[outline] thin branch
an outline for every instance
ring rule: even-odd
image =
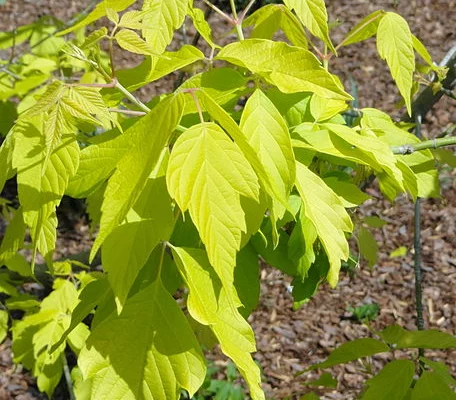
[[[247,6],[245,8],[239,15],[239,21],[242,23],[246,16],[249,11],[255,2],[257,0],[251,0]]]
[[[216,6],[211,3],[207,0],[203,0],[204,3],[214,11],[217,13],[230,23],[230,24],[235,25],[236,23],[236,21],[220,9]]]
[[[108,111],[116,113],[120,113],[128,115],[137,116],[143,116],[147,114],[146,112],[142,111],[136,111],[132,110],[124,109],[108,108]]]
[[[76,83],[69,84],[66,86],[70,86],[74,87],[75,86],[80,87],[84,87],[103,88],[115,88],[116,86],[116,80],[112,80],[111,82],[107,83],[78,83],[80,82]]]
[[[66,383],[70,400],[76,400],[75,394],[74,393],[70,370],[68,364],[66,357],[65,352],[62,352],[61,357],[63,364],[63,369]]]
[[[131,102],[135,104],[146,113],[150,112],[150,108],[148,107],[138,99],[129,92],[118,80],[114,80],[115,82],[115,88],[116,88],[124,94]]]
[[[407,144],[400,146],[395,146],[391,147],[392,153],[399,155],[406,155],[411,154],[417,151],[428,149],[435,149],[447,146],[456,145],[456,135],[451,137],[446,137],[433,139],[411,144]]]
[[[9,75],[16,80],[20,80],[23,78],[8,69],[6,66],[0,68],[0,72],[4,72],[5,74]]]
[[[431,86],[428,86],[422,90],[414,100],[412,104],[412,115],[411,117],[406,113],[402,116],[402,120],[407,121],[414,121],[417,115],[421,115],[423,121],[426,115],[445,93],[441,89],[435,94]],[[447,74],[445,78],[442,82],[442,88],[446,91],[452,92],[455,87],[456,89],[456,46],[453,46],[441,62],[440,65],[448,68]],[[435,76],[435,81],[438,79]]]
[[[185,93],[189,93],[192,97],[195,103],[199,116],[201,123],[202,123],[206,122],[204,120],[202,111],[201,106],[195,92],[195,91],[199,89],[189,88],[182,91]]]
[[[236,11],[235,1],[233,0],[228,0],[230,1],[230,5],[234,21],[236,21],[238,20],[237,9]]]

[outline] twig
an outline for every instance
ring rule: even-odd
[[[108,108],[108,111],[116,113],[120,113],[128,115],[137,116],[143,116],[147,114],[146,112],[142,111],[137,111],[125,109],[122,109]]]
[[[395,146],[391,147],[392,153],[399,155],[404,155],[411,154],[417,151],[428,149],[436,149],[442,147],[453,145],[456,145],[456,136],[451,137],[445,137],[439,138],[423,141],[419,143],[407,144],[400,146]]]
[[[129,92],[118,80],[113,80],[116,82],[115,87],[116,88],[124,94],[131,102],[135,104],[140,108],[146,113],[150,112],[150,108],[148,107],[138,99]]]
[[[421,247],[421,197],[416,199],[414,210],[414,262],[415,284],[415,300],[416,322],[417,329],[420,331],[424,330],[423,305],[422,280],[422,270]],[[416,124],[415,129],[415,134],[418,138],[422,138],[421,128],[422,120],[422,116],[417,113],[415,121]],[[424,357],[424,349],[419,347],[418,353],[419,357]],[[421,360],[420,362],[421,368],[418,374],[421,374],[424,366]]]
[[[183,89],[182,92],[187,93],[189,93],[192,97],[195,103],[199,116],[201,123],[202,123],[206,122],[204,120],[202,111],[201,106],[195,92],[195,91],[199,89],[189,88],[187,89]]]
[[[70,400],[76,400],[75,394],[74,393],[71,375],[66,357],[64,350],[61,355],[62,360],[63,364],[63,369],[66,383]]]
[[[242,22],[245,18],[247,14],[251,8],[254,4],[256,0],[251,0],[247,6],[245,8],[239,15],[239,21],[241,21]]]
[[[235,25],[235,20],[228,15],[216,6],[211,3],[207,0],[203,0],[204,3],[223,18],[229,22],[230,24]]]
[[[419,114],[424,121],[426,115],[445,93],[441,89],[435,94],[431,86],[428,86],[422,90],[412,103],[412,116],[410,117],[407,113],[403,115],[402,120],[407,121],[414,121]],[[440,64],[440,66],[444,66],[448,67],[447,75],[442,82],[442,88],[446,91],[452,92],[452,91],[456,86],[456,46],[453,46],[444,58]],[[436,76],[434,80],[438,79]]]
[[[22,78],[18,75],[11,71],[5,66],[0,68],[0,72],[3,72],[10,76],[16,80],[21,80]]]

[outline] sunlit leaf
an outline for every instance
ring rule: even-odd
[[[413,74],[415,69],[415,60],[412,36],[408,24],[402,17],[395,13],[387,12],[380,21],[377,32],[377,47],[380,57],[386,60],[390,69],[392,76],[396,83],[403,98],[404,98],[408,113],[411,115],[411,94],[413,78]]]
[[[331,51],[336,52],[329,37],[328,17],[324,0],[284,0],[284,2],[289,8],[294,10],[301,21],[311,33],[322,40],[328,46]]]
[[[256,152],[268,175],[269,180],[273,181],[275,186],[279,188],[283,197],[287,198],[294,184],[295,180],[296,169],[293,151],[286,123],[278,111],[273,104],[262,91],[256,90],[246,103],[240,122],[240,127],[246,136],[249,143]],[[269,207],[274,226],[277,220],[283,217],[287,207],[272,199],[272,203]],[[275,242],[277,242],[277,230],[274,228]]]
[[[173,32],[182,25],[188,8],[189,0],[144,0],[142,10],[147,12],[143,19],[144,27],[142,33],[146,41],[152,48],[155,54],[161,54],[166,48],[171,41],[173,36]]]
[[[348,243],[344,232],[351,232],[353,228],[353,224],[340,199],[324,182],[320,177],[312,172],[298,161],[297,165],[296,186],[303,203],[303,208],[305,215],[313,224],[319,238],[323,245],[328,256],[330,267],[328,274],[328,280],[331,285],[335,286],[337,282],[341,264],[341,260],[347,260],[349,255]]]
[[[317,58],[310,52],[302,48],[289,46],[285,43],[261,39],[248,39],[243,41],[229,44],[220,51],[217,58],[248,69],[264,78],[267,82],[276,85],[283,93],[292,93],[308,91],[318,94],[322,97],[344,100],[350,100],[351,96],[347,94],[336,79],[322,67]]]
[[[200,347],[183,313],[175,301],[162,285],[159,278],[156,281],[129,299],[126,303],[120,315],[115,311],[95,327],[88,339],[85,347],[80,354],[78,362],[85,380],[92,379],[92,389],[91,398],[116,400],[125,399],[140,399],[179,400],[181,388],[187,390],[191,397],[204,381],[206,369]]]
[[[263,400],[265,396],[260,386],[260,370],[249,354],[256,350],[253,332],[246,320],[235,310],[230,307],[230,296],[222,285],[210,264],[204,251],[195,249],[173,247],[179,269],[189,289],[188,309],[192,317],[202,324],[210,327],[220,344],[222,352],[234,361],[249,386],[251,398],[255,400]]]
[[[258,199],[259,191],[258,180],[253,170],[238,147],[219,126],[213,123],[201,123],[186,130],[177,140],[172,151],[167,174],[168,190],[183,212],[189,210],[192,219],[200,234],[201,239],[206,246],[209,258],[224,285],[231,286],[233,281],[233,272],[236,261],[236,253],[240,248],[241,234],[246,231],[246,222],[240,200],[241,196]]]

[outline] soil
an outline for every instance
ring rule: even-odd
[[[375,231],[380,251],[378,263],[370,270],[364,263],[351,274],[342,274],[338,288],[322,287],[309,303],[294,312],[288,288],[290,279],[269,267],[263,265],[261,275],[262,281],[260,305],[250,318],[257,337],[258,351],[255,356],[263,368],[265,390],[269,399],[296,398],[310,390],[304,383],[317,376],[314,372],[295,377],[296,373],[325,358],[333,348],[349,340],[370,335],[368,327],[351,319],[346,307],[377,303],[380,307],[380,313],[370,328],[379,329],[395,322],[409,329],[415,329],[413,255],[413,205],[410,199],[402,196],[393,204],[383,199],[374,185],[368,189],[372,198],[357,212],[362,215],[378,215],[389,223]],[[424,283],[425,327],[440,329],[452,334],[456,334],[456,221],[456,172],[447,169],[442,171],[442,199],[422,200],[422,253],[424,265]],[[346,32],[367,14],[381,8],[399,13],[407,19],[414,34],[425,43],[434,60],[440,61],[456,42],[456,0],[398,0],[397,10],[393,5],[394,1],[340,0],[327,2],[330,18],[341,23],[332,36],[334,42],[338,43]],[[341,49],[338,57],[331,61],[332,70],[350,87],[350,78],[355,81],[359,91],[359,107],[377,107],[399,119],[403,111],[396,108],[399,96],[385,64],[376,54],[375,41],[371,40]],[[30,0],[9,0],[0,9],[0,32],[31,22],[40,15],[52,15],[65,21],[86,6],[87,2],[71,0],[50,1]],[[23,400],[46,399],[45,395],[39,394],[29,373],[11,362],[10,340],[0,345],[0,400],[13,399]],[[367,377],[358,364],[352,364],[330,369],[339,381],[337,390],[315,390],[323,399],[355,399]],[[90,245],[86,221],[76,217],[60,224],[58,244],[59,254],[70,254],[86,250]],[[427,117],[423,133],[432,138],[456,122],[456,102],[444,97]],[[456,351],[428,352],[428,356],[445,361],[456,375]],[[140,94],[145,98],[169,89],[175,77],[144,90]],[[390,253],[401,246],[407,247],[407,255],[400,257],[389,257]],[[217,21],[217,34],[221,35],[230,29],[223,21]],[[119,56],[121,65],[129,65],[137,61]],[[378,370],[386,359],[376,358],[373,367]],[[66,391],[62,388],[54,397],[64,400]],[[215,353],[211,355],[220,366],[225,364]],[[14,191],[14,184],[10,183],[10,190]]]

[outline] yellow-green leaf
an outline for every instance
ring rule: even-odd
[[[212,31],[211,27],[205,18],[204,13],[200,8],[189,6],[189,15],[191,18],[196,29],[199,33],[209,45],[213,48],[220,48],[220,46],[214,43],[212,36]]]
[[[249,143],[256,152],[268,175],[269,180],[273,181],[275,186],[278,187],[283,197],[288,198],[295,181],[295,160],[287,125],[285,121],[269,98],[260,90],[256,90],[246,103],[243,113],[241,117],[240,128],[246,136]],[[274,227],[277,220],[283,217],[286,207],[276,200],[271,198],[270,210]],[[275,242],[277,243],[278,237],[276,229],[274,229],[275,235]]]
[[[151,55],[153,52],[152,48],[144,40],[140,38],[138,34],[131,30],[127,29],[123,29],[116,33],[115,38],[119,46],[125,50],[133,53],[147,55]]]
[[[149,176],[158,161],[163,149],[167,144],[170,136],[180,121],[184,105],[182,94],[178,94],[169,97],[158,104],[154,109],[132,126],[132,133],[130,137],[132,146],[123,156],[118,163],[115,171],[109,180],[104,195],[100,225],[100,230],[91,251],[91,260],[93,258],[105,239],[117,226],[121,224],[130,208],[135,204],[146,184]]]
[[[21,122],[16,125],[15,132],[15,147],[13,155],[13,165],[17,170],[18,192],[20,201],[23,208],[24,221],[31,230],[31,234],[35,247],[39,247],[41,251],[51,252],[55,238],[55,232],[51,230],[56,226],[55,209],[60,202],[68,184],[69,179],[74,175],[79,163],[79,146],[73,137],[64,137],[59,147],[52,152],[48,159],[42,143],[42,135],[35,127],[28,123]],[[42,254],[48,256],[50,254]]]
[[[201,123],[190,128],[179,137],[172,150],[167,173],[168,190],[183,212],[189,210],[192,219],[200,234],[201,240],[205,244],[211,263],[225,286],[231,289],[233,282],[233,273],[236,262],[236,254],[240,247],[242,233],[247,230],[244,212],[241,205],[241,196],[259,200],[259,187],[257,176],[239,148],[218,125],[211,123]]]
[[[327,278],[330,284],[334,287],[337,283],[341,264],[341,260],[347,260],[349,256],[349,246],[344,232],[351,232],[353,229],[353,224],[340,199],[324,182],[320,177],[312,172],[305,166],[297,161],[296,180],[296,186],[303,203],[303,211],[306,217],[311,221],[324,248],[330,264],[330,268]]]
[[[119,70],[117,73],[117,77],[122,84],[130,91],[134,91],[143,86],[160,78],[200,60],[204,59],[204,54],[194,46],[189,45],[185,45],[175,52],[165,52],[161,57],[153,56],[147,57],[143,62],[133,69]]]
[[[88,25],[97,20],[107,15],[107,9],[111,9],[118,12],[122,11],[137,1],[135,0],[104,0],[96,6],[94,10],[91,12],[84,18],[72,26],[58,33],[58,36],[61,36]]]
[[[143,399],[166,400],[178,400],[182,389],[187,390],[191,397],[202,384],[205,378],[206,368],[201,349],[184,314],[176,302],[163,286],[159,278],[155,282],[128,299],[120,315],[115,310],[95,327],[88,339],[85,348],[81,351],[78,362],[85,380],[92,379],[91,399],[128,400]]]
[[[119,20],[119,16],[117,12],[114,9],[110,8],[106,8],[106,15],[108,19],[116,25],[118,24]]]
[[[277,4],[271,4],[260,8],[251,15],[243,22],[243,26],[245,27],[253,25],[250,38],[272,39],[275,33],[280,29],[281,29],[293,45],[307,48],[308,44],[305,32],[300,22],[292,12],[283,5]]]
[[[440,188],[437,170],[436,171],[434,156],[430,150],[423,150],[407,155],[394,156],[412,170],[415,177],[415,192],[411,191],[412,196],[417,195],[422,198],[431,197],[440,197]],[[372,130],[378,136],[379,140],[383,141],[389,146],[400,146],[408,144],[418,143],[421,141],[414,135],[396,125],[387,114],[375,109],[366,108],[362,110],[361,126]]]
[[[331,51],[336,52],[329,36],[328,17],[324,0],[283,0],[286,6],[295,11],[298,17],[307,29],[315,36],[319,38],[328,46]]]
[[[172,39],[174,31],[180,27],[184,21],[189,5],[189,0],[145,0],[143,4],[143,11],[147,11],[147,15],[144,16],[143,21],[144,27],[142,33],[146,41],[151,47],[155,54],[162,54]]]
[[[257,154],[247,141],[244,134],[233,119],[212,97],[207,94],[205,90],[199,90],[197,93],[202,104],[214,120],[218,122],[233,139],[243,153],[245,157],[253,168],[259,179],[262,189],[264,189],[267,194],[285,206],[288,204],[288,199],[281,194],[280,188],[275,185],[274,181],[271,181],[262,163],[261,163]]]
[[[200,323],[209,326],[219,341],[223,353],[234,361],[249,386],[251,398],[255,400],[263,400],[265,397],[260,385],[261,380],[259,368],[253,360],[250,354],[256,350],[255,341],[253,331],[247,322],[238,311],[231,308],[229,297],[210,264],[204,251],[196,249],[172,247],[179,270],[189,289],[188,308],[192,317]]]
[[[131,29],[142,29],[144,26],[141,21],[142,21],[147,12],[135,10],[132,10],[127,12],[123,14],[120,20],[119,25],[121,27]]]
[[[407,22],[400,16],[394,13],[389,12],[384,15],[379,24],[377,32],[377,47],[380,57],[386,60],[392,75],[405,102],[409,115],[411,115],[411,98],[413,79],[413,74],[415,70],[415,59],[412,36]]]
[[[346,93],[338,80],[322,67],[318,59],[306,49],[290,46],[283,42],[276,42],[264,39],[248,39],[243,41],[229,44],[222,49],[216,58],[224,60],[247,69],[263,77],[267,82],[277,86],[283,93],[293,93],[309,91],[317,94],[322,97],[343,100],[352,100],[351,96]]]
[[[385,13],[383,10],[377,10],[364,18],[353,28],[350,31],[343,40],[338,46],[339,47],[360,42],[369,38],[373,36],[377,33],[378,26]]]
[[[94,45],[107,36],[108,31],[106,27],[103,27],[93,32],[88,36],[87,37],[84,42],[80,47],[82,50],[87,49],[88,49]]]
[[[151,174],[141,195],[136,203],[127,215],[126,222],[113,230],[104,243],[102,249],[102,260],[103,268],[107,272],[109,281],[116,298],[116,302],[119,309],[124,305],[131,288],[140,270],[145,264],[153,250],[160,241],[166,241],[170,238],[174,224],[174,215],[170,197],[167,191],[163,165],[163,171],[155,172]],[[169,153],[164,152],[165,156],[160,158],[165,162]]]

